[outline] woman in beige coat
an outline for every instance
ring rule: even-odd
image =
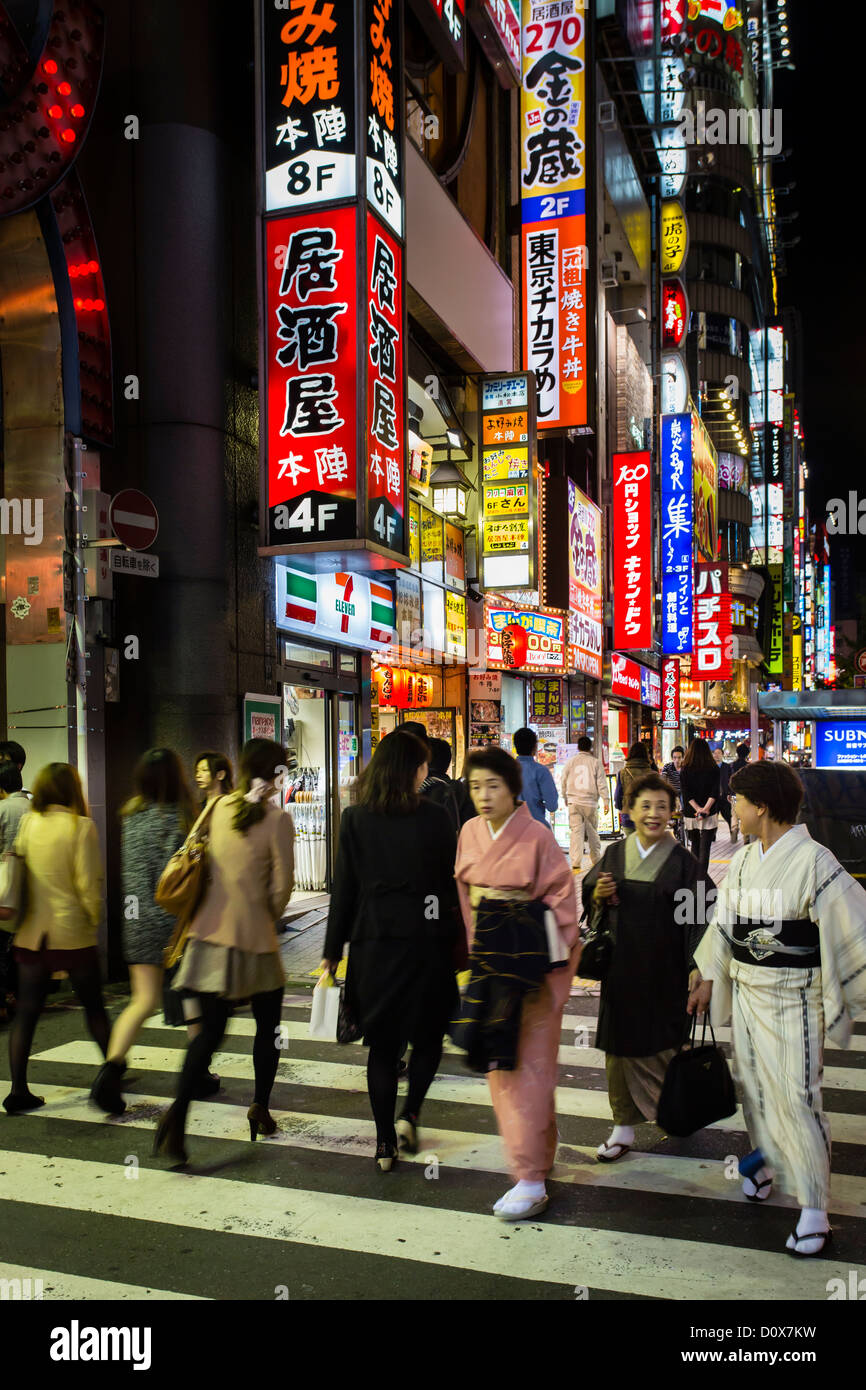
[[[188,1048],[174,1103],[162,1118],[156,1134],[155,1150],[185,1164],[184,1133],[188,1106],[201,1086],[235,1003],[250,1000],[256,1026],[253,1056],[256,1095],[248,1113],[251,1138],[277,1131],[268,1106],[280,1055],[274,1041],[279,1028],[285,979],[279,955],[275,923],[281,917],[292,891],[294,826],[291,816],[270,804],[279,774],[285,771],[286,751],[271,740],[253,739],[244,746],[240,761],[241,780],[238,790],[222,798],[211,813],[209,842],[209,880],[205,896],[189,928],[189,938],[174,987],[195,996],[200,1006],[201,1031]]]
[[[52,763],[40,771],[34,784],[32,810],[21,819],[14,847],[26,862],[27,894],[25,914],[14,936],[13,949],[19,972],[18,1005],[10,1033],[11,1091],[2,1104],[10,1115],[43,1106],[44,1099],[31,1093],[27,1084],[27,1067],[36,1026],[55,970],[66,971],[85,1014],[88,1029],[105,1057],[109,1036],[109,1024],[102,996],[96,934],[102,911],[102,862],[96,826],[89,816],[77,771],[67,763]]]

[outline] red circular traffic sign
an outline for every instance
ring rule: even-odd
[[[866,673],[866,647],[858,651],[855,658],[855,664],[858,670],[858,671]]]
[[[134,489],[125,489],[113,497],[109,510],[109,523],[116,538],[131,550],[145,550],[152,545],[158,534],[159,520],[155,504],[143,493]]]

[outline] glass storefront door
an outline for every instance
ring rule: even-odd
[[[360,763],[358,692],[339,688],[344,682],[337,677],[322,676],[320,684],[282,682],[283,735],[287,750],[288,780],[286,804],[292,813],[296,830],[295,853],[296,893],[320,893],[330,890],[341,814],[354,798]],[[313,673],[304,671],[307,682]]]

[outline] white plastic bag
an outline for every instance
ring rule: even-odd
[[[321,977],[313,992],[309,1031],[310,1038],[325,1041],[337,1041],[337,1028],[340,1000],[340,990],[333,978],[326,974]]]

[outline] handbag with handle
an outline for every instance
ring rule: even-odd
[[[25,857],[13,850],[4,853],[0,865],[0,931],[15,933],[26,912],[27,902],[27,874]]]
[[[737,1104],[733,1080],[726,1059],[716,1043],[708,1015],[704,1015],[701,1042],[697,1042],[697,1011],[694,1016],[690,1036],[670,1062],[666,1072],[657,1113],[657,1125],[673,1137],[686,1137],[736,1112]],[[709,1024],[711,1042],[706,1044],[706,1031]]]
[[[216,798],[201,814],[192,827],[183,844],[170,858],[158,881],[153,897],[158,906],[177,918],[174,930],[164,952],[164,967],[171,968],[179,959],[186,943],[189,927],[206,889],[208,876],[208,853],[209,823],[216,802],[222,798]]]
[[[616,906],[609,900],[595,907],[583,944],[577,969],[581,978],[604,981],[609,973],[616,943]],[[624,872],[624,841],[618,841],[606,852],[601,869],[620,879]]]

